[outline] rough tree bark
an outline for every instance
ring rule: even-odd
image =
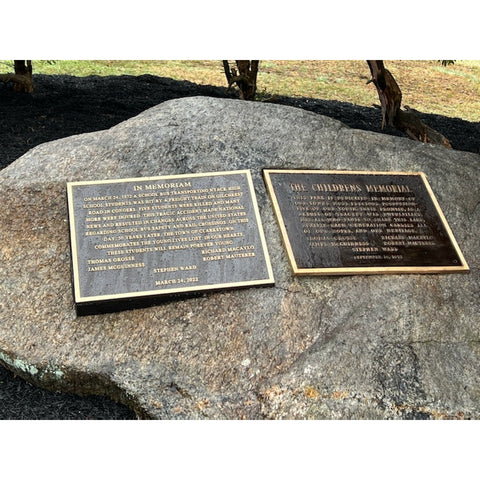
[[[34,91],[33,85],[32,68],[32,64],[31,60],[14,60],[14,74],[0,74],[0,81],[13,83],[13,87],[14,91],[31,93]]]
[[[259,64],[259,60],[235,60],[236,67],[231,67],[228,60],[223,60],[223,65],[229,88],[234,84],[238,86],[240,93],[240,98],[246,100],[254,100],[257,87],[257,77]]]
[[[452,148],[448,139],[422,122],[419,118],[412,110],[401,110],[402,94],[400,89],[392,74],[386,69],[382,60],[367,60],[372,77],[368,83],[373,82],[377,90],[382,109],[382,129],[386,125],[397,129],[407,134],[411,138],[426,143],[440,144],[448,148]]]

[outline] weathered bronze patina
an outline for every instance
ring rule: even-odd
[[[295,274],[301,275],[407,273],[433,273],[466,272],[468,267],[426,178],[424,173],[293,170],[265,169],[264,176],[291,265]]]

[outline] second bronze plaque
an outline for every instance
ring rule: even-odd
[[[298,170],[285,170],[265,169],[264,176],[291,265],[296,275],[368,274],[373,273],[434,273],[465,272],[469,269],[432,191],[423,173]]]

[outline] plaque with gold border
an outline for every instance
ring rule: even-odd
[[[210,290],[241,287],[272,285],[274,280],[250,171],[234,171],[96,181],[69,182],[67,186],[75,305],[79,306],[93,304],[113,305],[112,302],[129,301]]]
[[[469,272],[469,268],[466,262],[424,173],[418,172],[388,172],[263,169],[264,178],[291,267],[295,275],[329,275]]]

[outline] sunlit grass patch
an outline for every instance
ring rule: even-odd
[[[367,63],[361,60],[343,61],[301,60],[270,60],[260,60],[258,80],[259,99],[267,98],[279,95],[342,101],[364,106],[370,106],[379,103],[375,88],[372,84],[367,85],[370,75]],[[404,105],[423,112],[463,118],[472,121],[480,121],[480,61],[457,61],[452,65],[444,66],[437,60],[386,60],[385,64],[397,81],[402,91]],[[115,60],[57,60],[43,61],[33,60],[33,74],[88,76],[93,75],[105,76],[112,75],[139,75],[148,74],[180,80],[185,80],[200,84],[227,87],[221,60],[170,60],[166,61],[142,60],[121,61]],[[13,61],[1,61],[0,66],[0,73],[13,72]]]

